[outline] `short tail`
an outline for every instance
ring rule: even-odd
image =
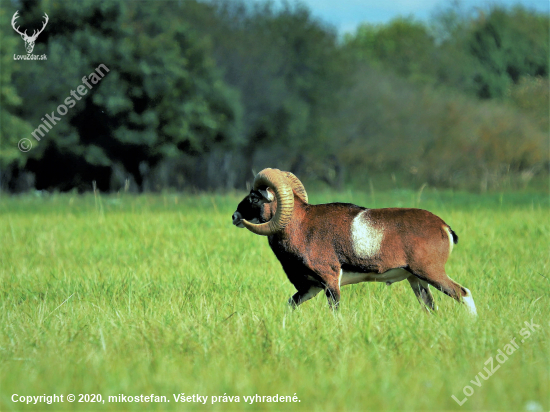
[[[453,239],[453,243],[456,244],[457,244],[459,239],[457,234],[450,228],[450,226],[448,227],[449,229]]]

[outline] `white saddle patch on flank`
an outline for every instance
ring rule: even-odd
[[[411,273],[401,268],[389,270],[383,273],[376,273],[372,272],[366,273],[351,272],[340,270],[340,286],[342,286],[364,282],[384,282],[390,284],[404,280],[411,276]]]
[[[371,258],[379,253],[383,237],[383,231],[380,229],[375,227],[365,215],[369,211],[363,211],[354,218],[351,227],[351,236],[353,249],[357,257],[365,259]]]

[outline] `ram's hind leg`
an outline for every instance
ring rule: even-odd
[[[432,311],[437,309],[434,303],[433,297],[429,289],[429,284],[426,282],[411,274],[407,279],[418,300],[428,311]]]
[[[423,280],[442,292],[465,305],[470,314],[477,315],[477,311],[470,290],[453,281],[443,270],[435,271],[415,270],[411,268],[414,275]]]

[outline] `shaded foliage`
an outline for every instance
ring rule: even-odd
[[[36,46],[49,57],[43,64],[27,65],[13,78],[24,100],[34,102],[22,107],[22,117],[32,120],[37,126],[44,114],[53,112],[75,88],[83,83],[82,76],[87,76],[103,63],[109,72],[42,138],[37,148],[30,153],[26,168],[36,174],[38,189],[57,188],[63,190],[90,187],[92,180],[96,180],[100,189],[107,190],[113,185],[111,171],[113,167],[122,169],[142,188],[149,169],[160,161],[183,153],[195,155],[209,151],[212,145],[239,139],[240,108],[236,92],[223,83],[210,51],[210,45],[194,33],[188,26],[173,19],[166,21],[161,17],[171,14],[171,4],[163,2],[95,2],[63,3],[43,1],[37,7],[48,10],[55,18],[45,43]]]
[[[32,130],[31,126],[21,114],[24,103],[18,91],[12,82],[13,73],[19,70],[24,62],[13,62],[13,55],[20,43],[17,37],[12,36],[13,31],[10,26],[0,25],[0,33],[2,40],[0,44],[0,148],[0,181],[12,182],[12,186],[7,189],[16,190],[15,184],[22,168],[25,163],[25,154],[18,149],[18,141],[24,136],[29,137]],[[0,17],[1,21],[11,20],[4,8],[0,8]]]
[[[408,184],[479,188],[483,190],[517,182],[521,185],[548,168],[547,146],[548,114],[548,17],[519,7],[509,9],[497,7],[467,13],[455,5],[439,11],[428,24],[403,16],[382,25],[363,25],[340,40],[335,30],[315,19],[304,5],[224,1],[144,2],[30,0],[0,4],[2,43],[0,165],[0,183],[3,190],[18,191],[26,189],[89,190],[94,180],[100,190],[159,190],[166,187],[211,189],[243,187],[259,169],[269,166],[290,170],[306,179],[323,181],[337,188],[350,181],[364,182],[374,175],[397,175]],[[22,42],[8,23],[19,3],[22,28],[39,27],[44,11],[51,20],[37,41],[34,53],[48,56],[46,61],[15,61],[11,55],[24,53]],[[32,136],[46,115],[52,114],[102,64],[109,71],[48,131],[37,142]],[[34,146],[27,154],[17,150],[17,141],[28,138]]]

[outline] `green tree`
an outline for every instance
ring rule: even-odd
[[[47,11],[52,19],[45,45],[36,45],[48,55],[48,62],[28,66],[18,74],[16,81],[23,98],[33,99],[34,104],[25,106],[24,116],[38,124],[44,115],[56,109],[82,81],[82,76],[87,76],[103,64],[108,70],[103,78],[41,140],[26,168],[37,174],[37,187],[69,189],[75,186],[85,188],[95,179],[102,190],[109,190],[113,166],[130,174],[141,188],[149,170],[163,159],[188,154],[202,154],[218,143],[232,144],[239,139],[240,108],[236,92],[225,85],[210,54],[210,43],[199,37],[180,17],[185,13],[171,2],[98,2],[90,0],[76,3],[43,0],[35,7]]]
[[[361,24],[353,35],[345,35],[345,44],[359,60],[379,67],[382,66],[406,78],[431,84],[435,79],[436,65],[433,64],[437,54],[436,44],[433,37],[424,23],[417,21],[412,17],[398,17],[385,24],[381,25]]]
[[[480,13],[478,19],[472,22],[467,44],[471,53],[478,61],[480,69],[475,78],[478,96],[483,98],[498,97],[503,97],[510,84],[519,82],[522,76],[537,76],[548,77],[549,33],[549,17],[518,6],[510,10],[500,7],[493,7],[487,15]]]
[[[0,27],[0,35],[2,39],[0,43],[0,190],[5,189],[13,171],[22,168],[27,160],[25,154],[19,149],[18,144],[21,139],[30,138],[32,129],[29,123],[20,116],[23,102],[12,82],[13,72],[21,69],[21,63],[14,60],[13,55],[17,53],[17,47],[22,45],[21,40],[14,33],[10,26],[3,23]],[[0,5],[0,20],[4,22],[12,20],[8,10]],[[25,151],[26,142],[21,146]]]
[[[348,80],[349,66],[345,63],[349,60],[338,44],[336,32],[314,19],[308,9],[300,5],[285,4],[279,9],[268,3],[249,6],[240,2],[221,2],[217,10],[221,24],[211,33],[219,66],[223,69],[226,82],[238,89],[243,98],[245,143],[242,149],[245,166],[242,173],[248,177],[251,169],[256,169],[275,164],[299,173],[311,167],[316,168],[323,164],[326,157],[334,153],[333,116],[338,106],[338,92]]]

